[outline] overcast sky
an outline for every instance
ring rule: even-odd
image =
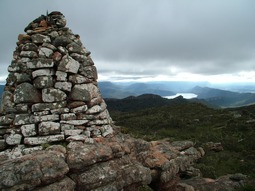
[[[127,1],[113,0],[45,0],[41,1],[31,0],[0,0],[0,21],[1,25],[0,34],[0,81],[4,81],[8,74],[7,69],[12,59],[12,54],[15,49],[18,34],[24,33],[24,28],[33,20],[48,11],[61,11],[67,19],[67,26],[76,34],[80,35],[84,46],[90,51],[99,73],[99,80],[119,80],[124,79],[129,80],[133,79],[146,80],[186,80],[235,81],[247,80],[255,82],[255,0],[131,0]]]

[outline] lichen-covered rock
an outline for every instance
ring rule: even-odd
[[[42,92],[42,100],[47,103],[48,102],[57,102],[66,100],[67,96],[68,95],[64,94],[66,93],[58,89],[52,88],[45,88],[47,89],[43,89]]]
[[[58,155],[58,153],[50,152],[41,152],[30,155],[27,155],[23,157],[8,161],[1,165],[0,172],[0,190],[30,190],[43,183],[44,184],[52,183],[64,177],[69,170],[68,166],[65,162],[64,158]]]
[[[19,85],[18,85],[15,90],[14,93],[14,102],[17,103],[36,103],[41,102],[42,98],[41,99],[41,94],[32,84],[28,83],[23,83]]]
[[[60,71],[73,73],[77,73],[79,69],[80,65],[80,63],[75,60],[71,57],[67,55],[65,56],[64,56],[60,62],[59,67],[58,65],[58,70]]]

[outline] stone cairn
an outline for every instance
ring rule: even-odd
[[[26,34],[19,34],[16,50],[14,50],[13,59],[8,69],[9,75],[6,81],[6,85],[3,93],[0,114],[0,151],[8,149],[12,149],[17,146],[22,147],[24,152],[31,152],[31,150],[42,149],[42,145],[54,142],[65,141],[78,141],[91,142],[96,137],[106,137],[113,133],[112,122],[103,99],[97,86],[97,71],[90,56],[90,52],[85,49],[78,35],[73,34],[71,30],[66,27],[66,21],[61,12],[53,12],[45,16],[43,15],[31,22],[25,29]]]

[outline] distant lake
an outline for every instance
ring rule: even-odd
[[[165,98],[169,99],[173,99],[179,96],[182,96],[186,99],[190,99],[195,98],[198,96],[196,94],[192,93],[177,93],[176,95],[168,96],[162,96]]]

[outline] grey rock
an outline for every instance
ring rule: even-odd
[[[49,43],[44,43],[43,42],[42,47],[45,47],[54,51],[58,49],[53,45]]]
[[[61,120],[75,120],[76,118],[76,117],[75,113],[68,113],[64,114],[61,114],[61,118],[60,116]]]
[[[50,135],[59,134],[60,132],[60,123],[54,122],[42,122],[38,125],[38,129],[39,135]]]
[[[46,43],[50,43],[51,41],[50,37],[43,35],[39,34],[35,34],[31,36],[32,42],[36,44],[42,44],[46,42]]]
[[[71,112],[76,113],[81,113],[87,111],[88,108],[87,105],[84,105],[71,109]]]
[[[21,83],[23,84],[18,85],[15,90],[14,93],[14,102],[17,103],[34,103],[41,102],[42,98],[41,99],[41,94],[34,86],[29,83]]]
[[[53,52],[53,50],[45,47],[41,47],[40,49],[39,47],[39,55],[40,57],[44,57],[48,58],[52,56]]]
[[[84,66],[82,63],[81,66],[79,70],[80,74],[86,77],[87,78],[91,79],[96,81],[98,77],[97,75],[97,71],[95,66]]]
[[[36,59],[30,62],[27,62],[27,66],[29,69],[33,69],[48,68],[52,68],[54,65],[53,59],[43,58],[40,58]]]
[[[0,125],[10,125],[13,121],[15,117],[16,116],[12,114],[8,114],[6,115],[0,116]]]
[[[69,169],[64,159],[56,153],[50,152],[40,151],[40,153],[33,154],[24,156],[13,160],[14,161],[8,161],[1,165],[0,172],[0,177],[1,181],[0,186],[0,190],[31,190],[40,185],[41,184],[49,184],[54,182],[60,179],[64,178],[65,174],[69,171]]]
[[[0,151],[4,150],[6,147],[6,143],[4,139],[0,139]],[[0,161],[1,161],[1,160],[0,159]]]
[[[54,109],[58,110],[58,109],[66,107],[66,101],[61,101],[63,102],[49,103],[41,103],[33,104],[32,107],[32,112],[38,112],[48,110],[56,110]]]
[[[35,78],[39,76],[51,76],[55,74],[54,71],[55,70],[49,69],[39,69],[32,72],[33,79],[34,78]]]
[[[53,183],[49,185],[47,185],[43,187],[35,189],[35,191],[60,191],[58,190],[67,191],[74,191],[76,186],[76,184],[73,180],[68,177],[65,177],[65,178],[59,181]]]
[[[102,111],[101,107],[98,105],[97,105],[93,106],[93,107],[88,109],[86,112],[86,114],[94,114],[98,113]]]
[[[27,69],[27,67],[25,63],[21,63],[23,62],[19,60],[14,60],[15,61],[12,61],[11,65],[8,67],[8,71],[11,72],[25,72]]]
[[[65,135],[48,135],[48,136],[32,137],[28,137],[24,138],[24,144],[29,145],[39,145],[41,144],[54,142],[61,141],[65,139],[64,136]]]
[[[36,44],[32,43],[26,43],[22,48],[23,51],[32,51],[37,52],[38,48],[38,46]]]
[[[33,58],[37,58],[38,56],[38,54],[36,52],[32,51],[21,51],[20,56],[23,57]]]
[[[67,81],[67,73],[65,72],[60,71],[56,71],[57,81]]]
[[[70,54],[71,53],[77,53],[83,55],[81,54],[85,54],[85,51],[84,50],[81,46],[74,42],[71,43],[66,46],[66,47]]]
[[[78,74],[73,74],[75,75],[70,75],[69,77],[69,81],[75,84],[78,84],[87,83],[91,81],[87,78],[83,76]]]
[[[79,130],[75,129],[77,130],[64,130],[65,137],[66,136],[73,136],[80,135],[83,131],[84,130]]]
[[[22,125],[21,128],[21,132],[24,137],[28,137],[37,135],[36,131],[36,127],[35,124],[30,124],[26,125]]]
[[[9,145],[19,145],[21,143],[22,135],[18,134],[9,134],[11,135],[7,135],[5,139],[5,142]]]
[[[48,88],[53,87],[53,80],[52,76],[37,76],[39,77],[35,78],[33,82],[35,88],[36,87],[38,89]]]
[[[23,73],[14,73],[14,75],[16,78],[16,82],[19,84],[25,82],[31,82],[31,76],[29,74]]]
[[[80,63],[75,60],[71,57],[67,55],[65,56],[64,56],[60,62],[59,67],[58,65],[58,70],[60,71],[72,73],[77,73],[79,69],[80,65]]]
[[[2,95],[2,103],[0,105],[0,113],[4,114],[8,113],[9,108],[12,108],[14,106],[13,99],[13,94],[9,91],[4,91]]]
[[[57,89],[60,89],[61,90],[70,92],[72,88],[72,83],[70,82],[56,82],[54,87]]]
[[[90,83],[91,84],[85,84],[75,85],[72,90],[70,96],[70,97],[72,100],[81,101],[90,101],[94,98],[98,96],[99,93],[100,95],[98,88],[94,85]]]
[[[31,115],[29,114],[18,114],[14,116],[16,117],[15,118],[13,124],[15,125],[19,125],[30,124],[31,123],[30,119]]]
[[[101,131],[103,137],[106,137],[108,135],[113,134],[114,131],[113,130],[112,126],[108,125],[104,125],[100,127],[100,131]]]
[[[30,121],[34,123],[36,123],[46,121],[58,121],[59,119],[59,115],[55,114],[51,114],[53,115],[46,115],[32,116],[30,117]]]
[[[77,61],[81,63],[82,63],[86,62],[87,58],[85,55],[76,53],[71,53],[70,56]]]
[[[56,47],[63,46],[64,47],[71,43],[72,43],[72,39],[71,41],[68,37],[62,36],[58,36],[53,40],[52,44]]]
[[[67,96],[66,96],[65,92],[62,91],[58,89],[52,88],[45,88],[47,89],[43,89],[42,92],[42,100],[45,102],[57,102],[66,100]]]
[[[69,120],[67,121],[61,120],[60,123],[63,124],[78,125],[83,125],[89,122],[87,121],[89,120]]]

